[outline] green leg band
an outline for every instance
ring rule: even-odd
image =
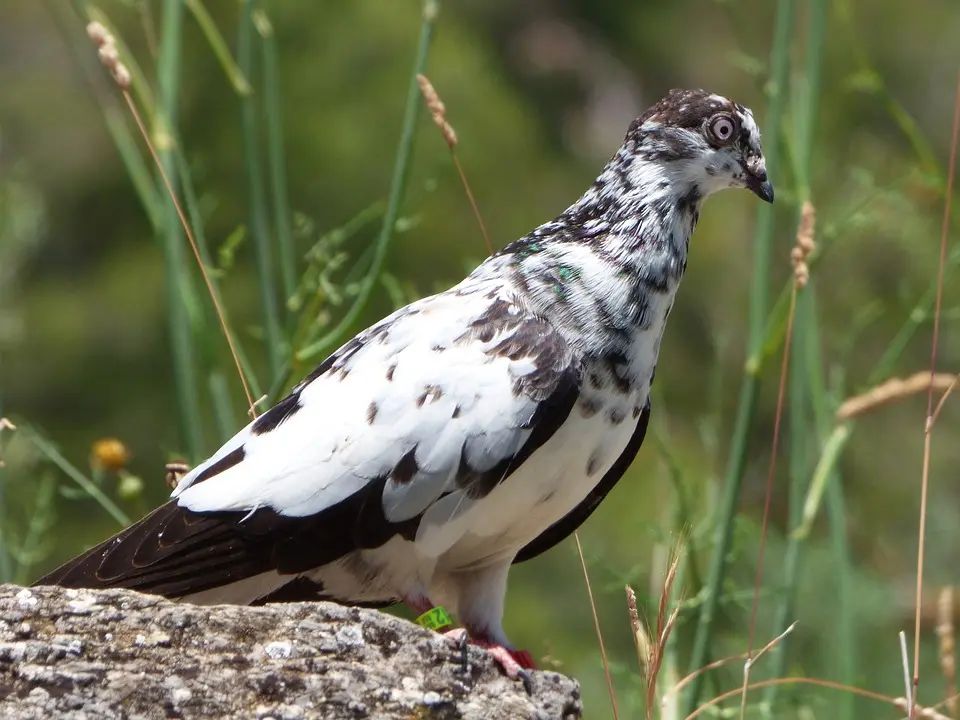
[[[418,617],[415,622],[422,627],[436,631],[454,625],[451,617],[443,607],[438,606],[429,610]]]

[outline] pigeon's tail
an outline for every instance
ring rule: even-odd
[[[346,604],[381,605],[393,603],[395,594],[379,587],[371,596],[367,583],[352,583],[353,570],[348,560],[356,551],[381,546],[387,540],[369,532],[368,524],[363,522],[365,508],[380,506],[369,502],[371,493],[380,493],[381,487],[377,483],[316,515],[292,518],[265,507],[250,511],[193,512],[179,505],[177,499],[168,502],[129,527],[39,579],[35,584],[79,588],[124,588],[205,604],[222,603],[247,604],[264,602],[330,599]],[[396,526],[394,533],[408,529],[404,526]]]
[[[276,563],[271,556],[277,544],[263,541],[268,534],[261,523],[241,523],[242,513],[196,514],[179,507],[174,500],[157,509],[136,523],[39,579],[35,584],[80,588],[126,588],[171,597],[180,597],[232,584],[276,569]]]

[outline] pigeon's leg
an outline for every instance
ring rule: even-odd
[[[464,674],[469,674],[469,657],[467,652],[469,644],[486,650],[509,678],[521,680],[529,693],[532,689],[532,681],[526,669],[537,669],[529,652],[514,650],[509,644],[501,629],[498,634],[503,638],[499,642],[486,630],[482,630],[468,626],[464,628],[442,629],[437,631],[460,649],[462,654],[462,663]],[[402,597],[402,601],[417,615],[423,615],[436,607],[425,594],[411,594]],[[500,605],[502,613],[502,599]],[[499,628],[499,619],[496,624]]]
[[[467,642],[468,636],[467,631],[461,628],[452,629],[438,628],[436,632],[453,641],[461,651],[461,663],[465,675],[468,674],[469,668],[468,646]],[[420,617],[437,607],[423,594],[403,596],[401,601]]]
[[[508,677],[521,680],[529,693],[532,685],[528,669],[537,669],[531,654],[527,651],[517,650],[510,644],[501,626],[506,590],[507,575],[510,568],[510,560],[456,575],[456,579],[459,592],[459,615],[472,644],[482,648],[501,666]]]
[[[413,595],[405,595],[401,598],[404,604],[419,616],[433,609],[435,606],[425,594],[417,594]]]

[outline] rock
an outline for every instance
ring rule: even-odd
[[[411,623],[380,612],[325,603],[276,604],[263,607],[196,606],[124,590],[77,590],[47,587],[27,589],[0,584],[0,716],[6,720],[61,718],[80,720],[176,718],[274,718],[278,720],[317,718],[432,720],[573,720],[582,716],[578,683],[554,672],[533,672],[533,695],[528,695],[521,684],[505,678],[484,652],[471,647],[469,674],[463,675],[457,650],[446,640]]]

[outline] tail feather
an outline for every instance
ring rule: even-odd
[[[393,524],[384,519],[380,500],[384,478],[315,515],[300,517],[285,516],[265,506],[252,511],[194,512],[180,506],[173,499],[129,527],[39,579],[35,584],[80,588],[125,588],[176,598],[194,595],[243,581],[265,573],[276,573],[277,586],[336,561],[359,549],[379,547],[397,534],[410,538],[415,536],[420,517]],[[315,599],[323,593],[303,586],[288,591],[282,598]],[[338,597],[339,602],[366,601],[367,597]]]
[[[136,523],[39,579],[35,584],[80,588],[125,588],[172,597],[176,597],[224,585],[271,569],[273,543],[240,524],[242,513],[199,515],[178,507],[174,500],[157,509]]]

